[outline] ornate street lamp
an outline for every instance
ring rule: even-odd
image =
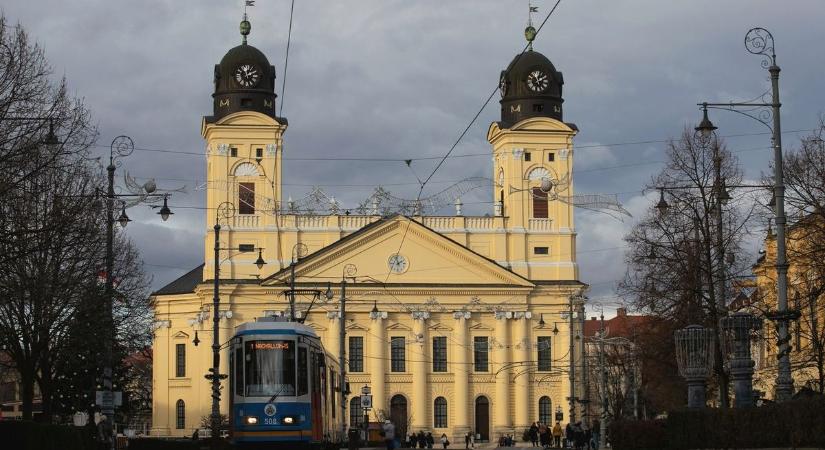
[[[759,331],[762,327],[762,319],[758,318],[751,314],[743,312],[738,312],[720,319],[720,327],[723,332],[722,346],[724,354],[728,356],[726,365],[733,379],[735,399],[733,404],[737,408],[746,408],[754,406],[754,401],[752,380],[754,371],[754,363],[751,353],[751,339],[754,332]]]
[[[705,386],[707,378],[712,374],[714,366],[714,330],[697,325],[692,325],[674,332],[677,364],[681,376],[686,379],[688,387],[688,408],[704,408],[706,403]]]
[[[787,275],[788,267],[786,255],[784,196],[785,191],[781,137],[779,82],[780,68],[777,64],[773,36],[769,31],[763,28],[752,28],[746,34],[744,42],[747,52],[762,57],[762,67],[768,70],[771,82],[771,88],[753,101],[744,102],[710,103],[700,103],[703,109],[711,108],[735,112],[755,120],[771,130],[771,142],[774,152],[774,174],[773,197],[776,228],[776,260],[775,265],[777,273],[776,289],[777,293],[777,310],[768,314],[768,318],[777,324],[778,367],[775,385],[777,401],[789,400],[793,393],[793,381],[790,360],[790,351],[789,322],[798,319],[800,312],[788,309],[787,288]]]

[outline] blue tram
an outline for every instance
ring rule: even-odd
[[[342,442],[340,405],[336,408],[340,387],[338,362],[325,351],[320,339],[310,327],[296,322],[288,322],[281,318],[265,318],[238,326],[231,342],[229,395],[230,403],[230,434],[233,444],[239,447],[285,448],[324,448]]]

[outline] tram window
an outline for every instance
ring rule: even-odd
[[[308,393],[308,385],[307,348],[303,346],[298,348],[297,367],[297,395],[300,396]]]
[[[241,348],[236,349],[234,361],[235,365],[235,375],[234,379],[235,389],[235,394],[241,396],[245,395],[244,394],[243,362],[243,349]]]
[[[246,341],[245,346],[245,396],[295,396],[295,384],[296,366],[295,361],[295,342],[290,340],[260,340],[256,341]]]

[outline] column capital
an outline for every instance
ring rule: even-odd
[[[430,318],[430,313],[427,311],[414,311],[410,313],[413,320],[422,320],[422,321],[426,320]]]
[[[469,311],[462,311],[458,310],[460,311],[454,311],[453,314],[454,319],[458,320],[465,319],[463,320],[468,320],[472,317],[472,313]]]

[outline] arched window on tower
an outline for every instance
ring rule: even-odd
[[[447,416],[448,415],[447,408],[447,400],[443,397],[437,397],[434,401],[434,428],[447,428],[448,423]]]
[[[185,404],[183,400],[179,399],[176,403],[176,429],[185,429]]]
[[[361,396],[354,396],[350,401],[349,408],[350,406],[349,415],[350,419],[349,423],[350,427],[359,427],[363,426],[363,411],[361,403]]]
[[[543,424],[548,424],[552,423],[552,406],[550,398],[547,396],[542,396],[539,400],[539,421]]]

